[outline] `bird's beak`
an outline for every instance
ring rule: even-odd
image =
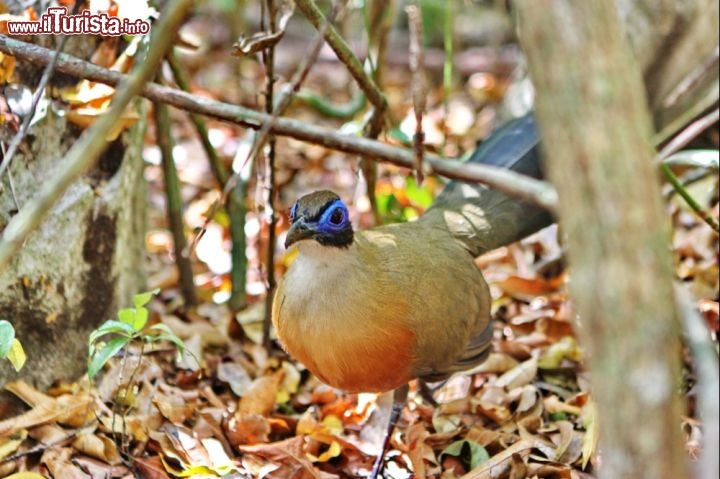
[[[314,232],[307,224],[304,218],[300,217],[293,223],[291,227],[288,231],[285,242],[285,247],[288,248],[293,244],[301,240],[311,238]]]

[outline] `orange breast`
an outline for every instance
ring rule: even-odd
[[[273,319],[279,339],[288,353],[305,365],[309,370],[325,383],[350,392],[378,392],[389,391],[405,384],[413,378],[412,373],[413,350],[416,341],[413,331],[406,327],[404,321],[393,320],[404,316],[392,314],[382,317],[375,315],[353,315],[349,317],[318,318],[318,315],[293,315],[289,308],[282,307],[276,296]]]
[[[324,382],[332,386],[351,392],[382,392],[392,390],[405,384],[412,379],[411,368],[414,336],[410,330],[398,328],[384,329],[382,334],[372,338],[349,338],[339,339],[332,344],[322,344],[306,342],[299,349],[301,350],[297,356],[310,370]]]

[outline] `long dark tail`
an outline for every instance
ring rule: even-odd
[[[468,251],[474,256],[519,240],[553,223],[553,217],[541,208],[483,185],[452,181],[447,186],[420,220],[432,222],[433,226],[446,228],[467,247]],[[539,137],[534,117],[530,114],[511,121],[494,131],[471,156],[469,161],[502,167],[538,179],[543,179],[539,146]]]

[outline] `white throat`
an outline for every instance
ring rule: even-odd
[[[298,254],[286,274],[292,277],[292,284],[299,285],[307,291],[313,291],[321,296],[326,296],[329,285],[341,285],[351,277],[353,271],[358,269],[358,257],[355,251],[356,245],[352,244],[349,248],[341,248],[321,245],[313,240],[303,240],[297,243],[298,249]]]

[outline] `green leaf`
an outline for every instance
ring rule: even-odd
[[[377,195],[376,198],[379,212],[385,221],[390,223],[403,222],[405,221],[401,205],[394,194],[390,193],[391,194],[385,194]]]
[[[147,304],[151,300],[154,295],[158,294],[160,290],[159,288],[156,288],[151,291],[137,294],[133,298],[133,303],[136,309],[139,309]]]
[[[150,342],[155,342],[163,340],[166,340],[174,344],[181,354],[184,354],[185,348],[184,342],[180,338],[175,335],[171,333],[172,334],[168,334],[148,335],[145,339]]]
[[[148,319],[149,313],[147,309],[143,307],[141,307],[136,310],[134,321],[132,325],[135,330],[139,332],[146,326]]]
[[[555,421],[568,420],[569,417],[567,412],[562,411],[558,411],[550,414],[549,413],[549,418],[551,421]]]
[[[113,333],[122,335],[130,338],[134,336],[136,332],[131,325],[115,320],[108,320],[91,333],[89,337],[88,343],[93,344],[102,336]]]
[[[405,146],[412,146],[412,139],[399,128],[397,127],[393,127],[388,130],[387,135],[392,139],[399,142]]]
[[[119,321],[125,324],[132,325],[135,320],[136,310],[132,308],[123,308],[118,311],[118,317]]]
[[[428,188],[424,187],[418,186],[414,177],[410,176],[406,179],[406,189],[405,191],[408,198],[414,205],[427,209],[432,203],[434,199]]]
[[[15,338],[12,343],[10,350],[7,356],[8,359],[11,363],[16,371],[17,373],[21,370],[24,365],[26,361],[26,355],[22,346],[19,340]]]
[[[480,444],[474,441],[468,440],[462,440],[451,443],[443,450],[440,455],[441,462],[444,455],[448,455],[460,458],[463,462],[467,464],[471,470],[489,460],[490,456],[486,449]]]
[[[166,334],[175,336],[175,334],[166,324],[158,323],[147,329],[150,331],[158,331],[162,332]]]
[[[148,310],[142,306],[136,309],[132,308],[127,308],[121,309],[118,313],[118,317],[121,322],[131,326],[134,332],[138,332],[142,330],[147,322],[148,316]]]
[[[10,322],[6,320],[0,320],[0,358],[6,358],[10,352],[13,342],[15,338],[15,332],[14,328]]]
[[[402,214],[404,221],[409,221],[414,219],[418,217],[419,216],[418,211],[418,210],[412,207],[406,207],[402,209]]]
[[[108,360],[129,343],[130,338],[124,337],[119,337],[111,340],[101,349],[94,354],[88,368],[88,376],[92,379],[102,368],[106,364]]]

